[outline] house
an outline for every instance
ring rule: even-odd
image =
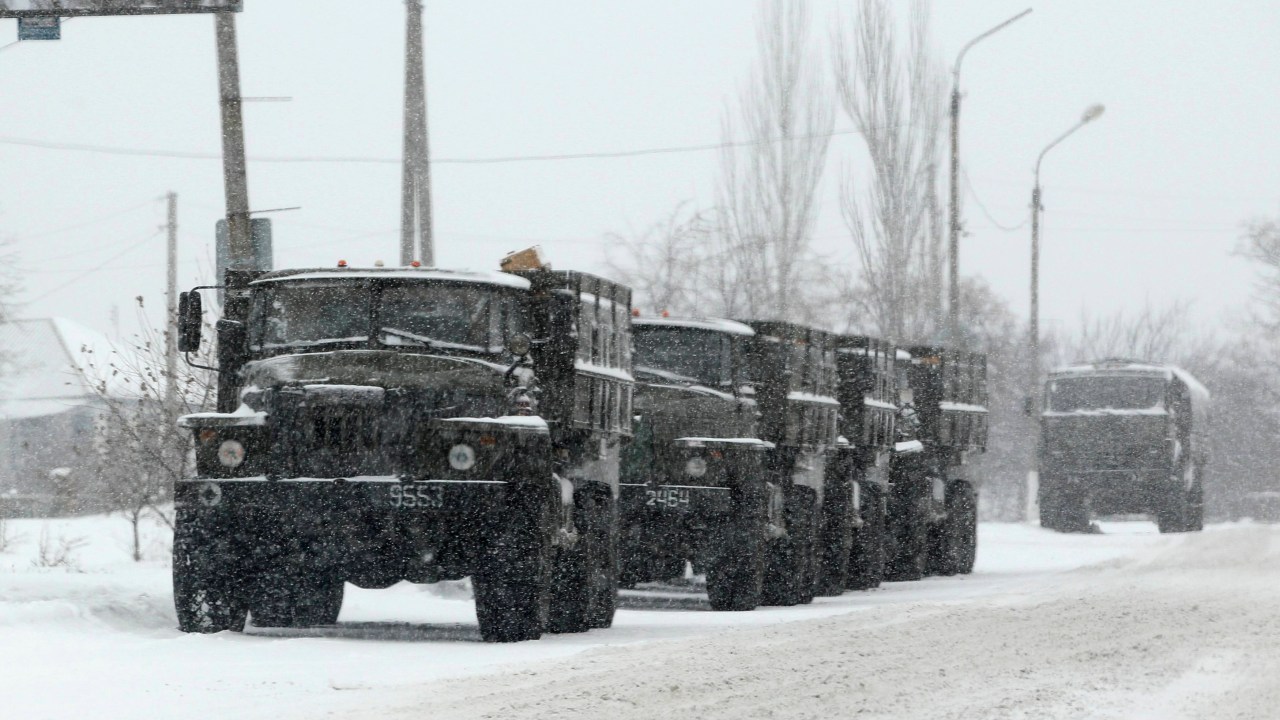
[[[0,456],[0,516],[61,514],[97,509],[98,502],[93,493],[82,492],[92,481],[89,465],[95,440],[95,422],[104,407],[91,379],[101,377],[115,351],[106,337],[78,324],[60,317],[14,321],[0,325]]]

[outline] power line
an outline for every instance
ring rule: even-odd
[[[13,238],[18,241],[34,240],[61,234],[97,225],[126,215],[148,206],[152,206],[154,201],[147,202],[122,209],[108,215],[101,216],[94,219],[63,227],[31,234],[14,234]]]
[[[774,138],[758,141],[736,141],[696,145],[662,147],[620,151],[533,155],[521,155],[486,157],[436,158],[429,161],[434,165],[475,165],[596,159],[611,159],[720,150],[735,148],[775,144],[792,140],[813,140],[844,135],[859,134],[859,130],[847,129],[827,133],[803,135],[790,138]],[[210,161],[223,159],[221,153],[212,153],[134,148],[78,143],[70,143],[6,136],[0,136],[0,145],[4,145],[62,151],[83,152],[132,157],[148,157]],[[247,158],[250,162],[288,164],[376,164],[401,165],[402,158],[359,156],[256,156]]]
[[[25,304],[38,302],[54,294],[79,281],[93,273],[98,272],[114,261],[137,249],[146,243],[157,237],[163,232],[158,228],[155,232],[91,268],[79,274],[39,296],[24,303]]]
[[[994,218],[994,217],[978,195],[968,174],[966,169],[962,167],[961,172],[968,194],[986,217],[996,228],[1006,232],[1015,232],[1020,230],[1028,224],[1029,218],[1024,219],[1021,223],[1015,226],[1011,226],[1003,224]]]

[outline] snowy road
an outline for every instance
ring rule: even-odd
[[[983,525],[978,569],[973,576],[888,585],[879,590],[819,600],[812,606],[730,614],[708,612],[696,594],[628,594],[613,629],[502,647],[480,643],[470,601],[408,585],[381,592],[350,590],[338,628],[185,637],[174,630],[161,533],[154,533],[150,562],[129,563],[124,521],[97,518],[60,522],[10,522],[9,534],[26,536],[0,556],[0,704],[5,718],[479,718],[824,717],[945,718],[1271,718],[1280,713],[1280,528],[1247,525],[1215,527],[1200,535],[1159,536],[1148,523],[1110,524],[1101,536],[1064,536],[1018,525]],[[42,530],[50,546],[59,538],[83,537],[88,544],[75,555],[82,572],[33,566]]]

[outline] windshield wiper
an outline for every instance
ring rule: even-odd
[[[401,330],[385,327],[381,327],[378,332],[381,334],[389,335],[416,343],[420,346],[432,349],[440,348],[442,342],[429,337],[418,335]]]

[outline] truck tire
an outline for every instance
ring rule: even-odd
[[[896,488],[890,502],[888,521],[890,532],[886,534],[891,543],[891,550],[887,557],[885,579],[889,581],[913,581],[922,579],[925,575],[928,553],[930,502],[927,486],[915,482],[924,488]]]
[[[854,479],[846,477],[828,483],[824,493],[824,499],[819,514],[820,521],[818,526],[815,568],[815,593],[820,596],[839,596],[845,591],[848,580],[850,554],[853,542],[854,508],[852,498]]]
[[[608,488],[599,488],[591,493],[592,512],[588,514],[586,531],[598,551],[594,554],[595,561],[591,568],[592,594],[587,624],[592,628],[610,628],[616,611],[619,581],[618,534],[618,511],[616,502]]]
[[[555,508],[559,498],[531,488],[522,492],[518,490],[507,504],[508,510],[493,529],[494,533],[472,579],[481,637],[488,642],[516,642],[539,639],[548,621],[550,592],[550,528],[555,526]]]
[[[706,561],[707,592],[711,608],[717,611],[751,611],[760,605],[765,572],[766,500],[763,488],[735,489],[732,510],[721,522],[712,528],[707,544]]]
[[[971,574],[976,559],[977,539],[977,497],[972,485],[967,482],[956,482],[948,488],[946,500],[946,517],[937,529],[936,542],[932,547],[933,552],[930,561],[931,568],[939,575]]]
[[[1082,489],[1058,486],[1048,488],[1042,487],[1040,497],[1040,514],[1042,527],[1065,533],[1087,533],[1091,531],[1091,514],[1087,494]]]
[[[344,596],[345,583],[330,572],[309,571],[295,566],[259,572],[249,609],[254,627],[301,628],[336,624]]]
[[[179,506],[175,525],[172,570],[174,601],[179,630],[188,633],[213,633],[223,631],[242,631],[245,625],[248,607],[247,594],[241,584],[244,574],[244,566],[229,529],[216,530],[197,523],[192,510]]]
[[[611,560],[610,506],[596,499],[598,491],[593,488],[583,488],[574,493],[574,518],[577,540],[572,546],[560,549],[555,555],[552,572],[550,613],[547,631],[553,633],[572,633],[585,632],[593,627],[592,621],[603,622],[606,613],[611,625],[617,589],[616,561]],[[605,605],[597,615],[594,607],[598,601]]]
[[[1193,523],[1191,503],[1189,497],[1190,493],[1179,488],[1171,490],[1161,499],[1155,513],[1158,527],[1160,533],[1178,533],[1190,531]]]
[[[872,589],[879,586],[884,578],[885,564],[885,499],[879,487],[867,484],[862,491],[860,514],[862,522],[860,526],[853,531],[853,540],[850,554],[848,576],[846,585],[849,590],[863,590]]]
[[[816,494],[810,487],[792,486],[785,491],[786,507],[784,512],[786,524],[786,536],[771,543],[767,556],[761,604],[785,606],[811,603],[814,597],[815,540],[817,520]]]

